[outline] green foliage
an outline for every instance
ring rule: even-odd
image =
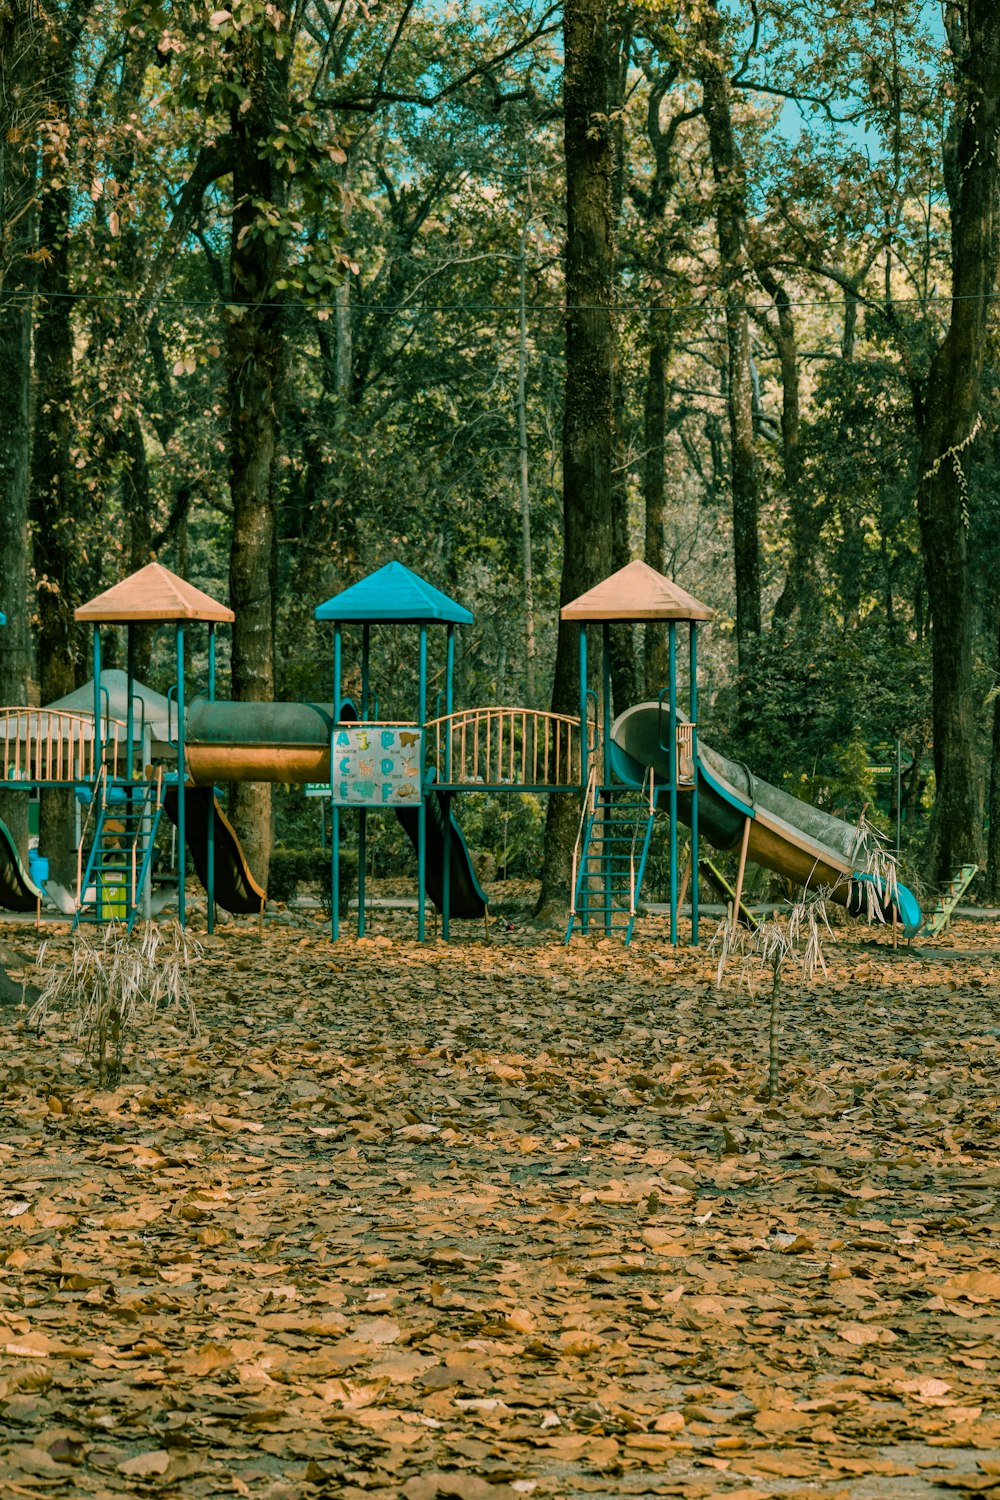
[[[762,778],[851,822],[879,793],[869,769],[873,745],[898,738],[918,751],[927,743],[928,663],[916,642],[895,640],[882,621],[873,617],[861,628],[843,634],[827,625],[814,640],[772,632],[763,638],[743,693],[752,717],[733,731],[737,739],[726,744],[726,753],[744,761]],[[713,725],[703,724],[704,737],[712,743]],[[717,703],[713,720],[725,706],[725,699]]]
[[[329,915],[332,883],[330,850],[316,847],[307,849],[277,849],[272,852],[268,883],[268,895],[270,899],[287,904],[293,900],[304,885],[317,890],[323,910]],[[339,855],[339,908],[341,916],[345,915],[357,889],[357,855],[354,849],[341,847]]]
[[[535,878],[541,866],[545,814],[543,800],[529,792],[474,793],[460,797],[454,806],[467,845],[474,854],[481,851],[490,854],[496,862],[499,878]]]

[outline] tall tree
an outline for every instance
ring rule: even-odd
[[[695,64],[702,86],[702,106],[707,128],[712,173],[715,184],[714,205],[726,328],[726,397],[730,442],[734,572],[736,595],[736,637],[739,665],[744,669],[761,629],[761,595],[758,476],[754,437],[748,298],[750,271],[747,240],[747,177],[733,116],[733,91],[723,44],[723,20],[716,0],[703,0],[696,36]]]
[[[29,288],[37,163],[34,141],[40,105],[36,60],[41,30],[28,5],[17,3],[0,9],[0,389],[4,394],[0,406],[0,494],[3,498],[3,523],[0,527],[0,607],[7,616],[7,627],[0,631],[0,701],[7,704],[25,702],[30,665],[29,642],[29,547],[28,506],[31,432],[30,415],[31,331]],[[0,812],[21,847],[27,846],[27,803],[23,794],[0,793]]]
[[[36,424],[32,454],[30,507],[34,531],[34,564],[38,593],[37,655],[42,703],[49,702],[70,692],[77,683],[83,656],[73,616],[79,555],[75,532],[75,491],[72,468],[74,347],[71,286],[72,184],[69,157],[76,124],[74,70],[90,0],[71,0],[50,15],[42,61],[47,81],[47,116],[43,126],[38,240],[40,256],[34,350]],[[41,801],[40,844],[50,861],[53,876],[67,886],[75,879],[72,801],[60,792],[49,792]]]
[[[982,784],[977,757],[973,683],[973,616],[969,577],[967,451],[978,431],[988,313],[995,294],[1000,251],[997,194],[1000,187],[1000,11],[991,0],[969,0],[967,5],[946,7],[956,97],[946,143],[945,180],[951,216],[951,300],[948,327],[933,352],[926,377],[915,384],[914,400],[920,444],[917,504],[932,627],[934,761],[937,783],[932,833],[932,868],[938,880],[946,880],[962,862],[982,860]]]
[[[601,580],[610,570],[612,554],[612,500],[616,437],[615,373],[617,356],[614,308],[616,267],[613,190],[616,135],[609,115],[615,78],[610,0],[567,0],[564,10],[564,141],[566,176],[566,371],[563,440],[563,519],[564,541],[560,602],[563,606]],[[554,794],[548,806],[539,915],[552,917],[565,910],[574,840],[579,813],[577,799]],[[552,697],[553,712],[575,713],[578,703],[576,626],[559,627]]]
[[[230,479],[233,515],[230,561],[230,602],[235,614],[232,650],[232,688],[236,700],[268,701],[274,698],[274,610],[277,464],[280,452],[286,361],[283,298],[278,283],[286,246],[279,222],[288,200],[287,175],[272,141],[288,109],[288,38],[266,26],[247,26],[233,36],[230,45],[240,98],[230,110],[233,206],[229,259],[231,306],[227,322],[226,359],[229,399]],[[259,881],[266,884],[271,848],[271,788],[267,785],[235,784],[230,803],[235,824]]]

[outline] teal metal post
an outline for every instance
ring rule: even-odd
[[[604,812],[605,818],[610,818],[611,744],[611,683],[610,624],[606,622],[602,624],[602,698],[603,702],[602,755],[602,772],[603,788],[608,792],[608,803]],[[612,934],[613,874],[612,847],[606,837],[603,841],[605,850],[602,863],[604,916],[605,934],[610,938]],[[606,831],[610,825],[605,824]]]
[[[426,786],[421,772],[420,787],[421,793],[418,814],[418,941],[425,941],[426,909],[425,877],[426,873]],[[420,628],[418,711],[419,728],[422,734],[426,723],[427,677],[427,627],[422,624]]]
[[[101,729],[101,656],[100,627],[95,623],[92,639],[92,668],[94,687],[94,728],[93,751],[93,767],[95,786],[103,757],[103,747]]]
[[[331,815],[331,938],[335,943],[339,937],[339,887],[340,810],[334,794],[335,764],[337,727],[342,714],[342,639],[340,622],[335,622],[334,633],[333,725],[331,731],[330,759]]]
[[[698,782],[698,727],[697,658],[697,624],[691,620],[689,640],[689,715],[692,727],[692,748],[693,782],[691,806],[691,938],[692,946],[698,946],[699,940],[699,829]]]
[[[184,647],[184,628],[182,623],[178,623],[176,629],[177,703],[178,724],[177,735],[178,813],[178,920],[183,929],[186,924],[185,866],[186,862],[185,751]]]
[[[677,833],[678,800],[677,789],[677,675],[676,622],[671,620],[668,627],[669,657],[669,695],[668,732],[670,785],[669,790],[670,820],[670,845],[669,849],[670,869],[670,941],[673,946],[677,945],[678,937],[677,928],[678,886],[677,853],[678,844]]]
[[[92,639],[92,664],[94,688],[93,777],[92,796],[96,796],[98,782],[103,754],[103,748],[101,732],[101,691],[100,687],[101,671],[100,627],[95,623]],[[98,913],[102,910],[100,903],[101,877],[99,874],[94,878],[98,895]],[[83,901],[84,893],[81,889],[79,896]]]
[[[130,621],[127,626],[126,666],[127,670],[126,703],[126,764],[125,775],[130,782],[133,778],[134,740],[135,727],[134,722],[134,626]]]
[[[602,684],[603,706],[603,756],[602,773],[604,786],[610,785],[611,774],[610,766],[611,724],[611,687],[610,624],[606,622],[602,624]]]
[[[452,840],[451,809],[452,793],[444,795],[442,807],[444,822],[442,889],[442,937],[447,941],[450,934],[450,899]],[[446,713],[449,717],[453,710],[454,632],[454,626],[449,623],[447,627],[447,644],[445,705]],[[445,745],[445,781],[451,783],[451,739],[449,722]]]
[[[580,713],[581,759],[581,787],[585,791],[588,783],[589,773],[587,737],[587,709],[588,703],[587,680],[587,646],[586,625],[581,622],[579,636]]]
[[[215,920],[215,834],[214,811],[215,788],[213,783],[207,817],[206,849],[207,881],[207,930],[210,935],[214,932]],[[214,621],[208,624],[208,699],[214,702],[216,690],[216,625]]]
[[[129,838],[135,837],[132,820],[135,806],[132,785],[134,777],[134,743],[135,733],[134,710],[134,625],[129,621],[126,630],[126,758],[124,774],[128,784],[126,792],[126,826]],[[134,913],[141,896],[134,883],[138,872],[134,863],[128,860],[127,867],[121,874],[127,901],[126,911],[130,920]]]
[[[361,808],[359,815],[359,850],[358,883],[359,916],[357,929],[359,937],[364,935],[366,924],[367,823],[368,819],[367,809]],[[366,622],[362,629],[362,682],[361,686],[362,708],[362,717],[366,722],[371,718],[370,695],[370,627]]]

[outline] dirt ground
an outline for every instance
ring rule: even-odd
[[[346,1500],[509,1500],[515,1496],[839,1497],[860,1500],[1000,1492],[1000,1214],[997,924],[962,920],[943,938],[894,951],[889,935],[844,925],[826,945],[827,977],[784,994],[781,1097],[767,1103],[767,985],[751,997],[729,977],[717,988],[713,953],[667,946],[662,919],[647,918],[629,952],[606,940],[561,941],[511,914],[491,934],[463,923],[456,943],[416,945],[411,912],[376,911],[371,937],[331,945],[319,915],[304,910],[226,925],[204,945],[188,975],[201,1032],[189,1037],[179,1013],[161,1013],[136,1037],[120,1082],[101,1087],[67,1015],[33,1031],[23,1010],[0,1010],[0,1495],[342,1497]],[[38,937],[31,927],[4,927],[30,982]],[[66,926],[49,925],[46,963],[65,964],[72,948]]]

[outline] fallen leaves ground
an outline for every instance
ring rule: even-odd
[[[345,1500],[511,1500],[512,1496],[891,1497],[1000,1492],[1000,1301],[997,932],[992,924],[957,923],[943,940],[894,953],[888,936],[843,927],[827,950],[828,978],[786,996],[782,1099],[766,1104],[766,1000],[716,986],[709,953],[667,947],[661,921],[647,920],[633,947],[515,930],[417,946],[409,915],[382,915],[373,938],[330,945],[317,919],[233,925],[206,942],[191,983],[204,1030],[193,1042],[166,1017],[142,1040],[119,1087],[102,1092],[67,1028],[31,1035],[18,1011],[0,1011],[0,1495],[341,1497]],[[13,928],[18,953],[32,957],[32,930]],[[67,930],[53,928],[51,953],[69,955]]]

